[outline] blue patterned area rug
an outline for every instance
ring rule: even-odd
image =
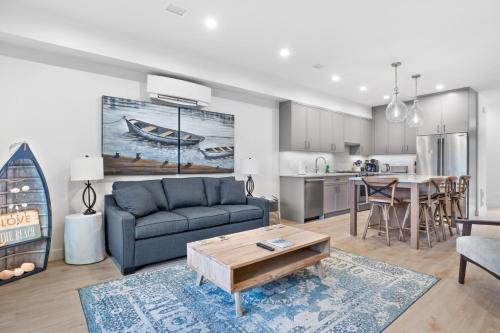
[[[276,281],[242,293],[244,317],[236,318],[233,297],[207,281],[201,286],[195,286],[195,273],[183,263],[177,263],[159,270],[142,273],[105,283],[80,289],[80,297],[90,332],[280,332],[381,332],[433,286],[439,279],[435,277],[332,248],[330,258],[324,259],[325,278],[321,281],[312,267]]]

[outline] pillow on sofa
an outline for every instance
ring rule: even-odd
[[[117,190],[113,190],[112,194],[119,207],[137,217],[142,217],[158,211],[158,208],[151,193],[141,185],[134,185],[136,186],[131,186]]]
[[[245,188],[244,181],[225,181],[221,182],[220,189],[221,203],[222,205],[231,204],[246,204]]]
[[[207,198],[206,200],[204,185],[201,177],[194,177],[192,178],[166,178],[162,179],[163,188],[166,194],[170,210],[187,207],[200,206],[207,206]]]
[[[228,177],[204,177],[203,179],[205,190],[206,197],[208,206],[220,205],[220,183],[227,181],[233,181],[236,179],[232,176]]]
[[[142,186],[151,193],[157,206],[159,210],[168,210],[168,204],[164,190],[162,184],[161,179],[156,179],[152,180],[130,181],[118,181],[113,183],[113,190],[118,190],[135,186]]]

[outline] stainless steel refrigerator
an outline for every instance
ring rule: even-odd
[[[454,176],[458,177],[469,174],[469,164],[468,133],[455,133],[453,134],[427,135],[417,136],[416,148],[417,146],[416,173],[420,175],[445,176]],[[467,193],[465,205],[466,209],[466,215],[468,216],[468,210],[469,194]]]
[[[453,134],[427,135],[417,136],[417,161],[416,172],[421,175],[454,176],[459,177],[462,175],[467,175],[469,170],[468,155],[468,133],[455,133]]]

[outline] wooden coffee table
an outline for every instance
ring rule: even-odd
[[[273,281],[309,266],[316,265],[319,277],[323,277],[323,268],[321,264],[322,259],[329,257],[330,253],[330,237],[325,235],[292,227],[279,225],[270,227],[266,230],[262,228],[228,235],[190,243],[187,244],[187,257],[188,265],[197,271],[197,285],[201,284],[204,278],[210,281],[222,289],[234,296],[237,317],[242,315],[241,300],[241,292],[250,288]],[[263,242],[276,238],[282,238],[293,243],[292,247],[282,248],[274,247],[276,251],[269,251],[256,246],[256,242]]]

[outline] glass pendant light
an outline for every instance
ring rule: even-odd
[[[396,62],[391,64],[395,71],[395,84],[394,93],[391,100],[386,109],[386,117],[388,121],[393,122],[402,122],[406,119],[408,110],[405,104],[399,97],[399,93],[397,83],[397,67],[401,66],[401,62]]]
[[[412,106],[410,107],[406,121],[407,121],[407,125],[410,127],[421,127],[423,124],[423,111],[419,103],[418,96],[418,90],[417,81],[419,77],[420,79],[421,74],[416,74],[411,76],[413,77],[411,78],[415,79],[415,98]]]

